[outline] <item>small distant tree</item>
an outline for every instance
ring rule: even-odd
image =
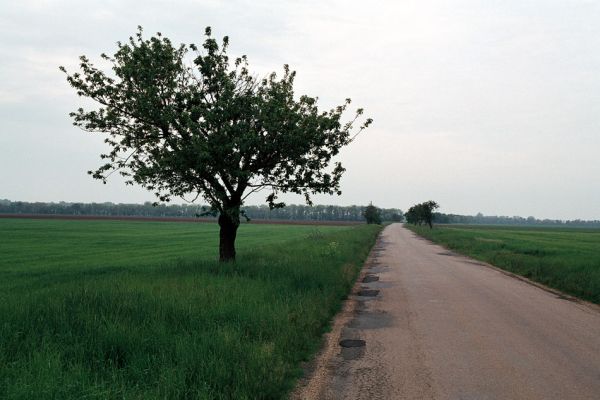
[[[80,71],[67,75],[67,80],[79,95],[94,100],[98,107],[91,110],[81,108],[70,114],[75,125],[86,131],[104,134],[110,150],[100,157],[107,161],[89,174],[105,183],[108,177],[116,171],[124,176],[127,184],[137,184],[154,192],[159,200],[166,202],[173,197],[204,197],[217,217],[220,228],[219,257],[221,261],[234,260],[236,235],[240,222],[241,207],[249,194],[267,189],[266,201],[271,209],[285,206],[276,199],[280,193],[290,192],[304,195],[307,203],[311,204],[311,195],[316,193],[341,194],[339,186],[344,169],[339,162],[331,163],[334,157],[373,121],[368,118],[358,125],[363,110],[359,108],[349,122],[342,122],[342,117],[350,103],[350,99],[328,111],[319,110],[316,97],[295,96],[293,86],[296,73],[285,64],[281,78],[273,73],[262,79],[250,73],[246,56],[238,57],[231,63],[227,53],[229,39],[225,36],[220,45],[211,35],[211,29],[206,27],[206,38],[201,50],[194,44],[177,46],[159,33],[149,39],[143,39],[141,26],[136,35],[121,43],[113,57],[102,53],[101,58],[113,66],[109,74],[98,68],[85,56],[80,57]]]
[[[365,209],[363,213],[364,217],[366,220],[367,224],[381,224],[381,214],[379,208],[378,208],[371,203],[365,208]]]
[[[411,206],[405,213],[404,215],[406,222],[410,224],[415,225],[419,224],[419,222],[417,210],[416,206]]]
[[[430,200],[426,202],[415,205],[409,208],[405,215],[406,221],[411,224],[416,225],[427,224],[431,229],[433,228],[434,210],[439,208],[439,205],[435,202]]]
[[[439,205],[435,202],[430,200],[421,204],[421,216],[425,224],[426,223],[432,230],[433,226],[433,212],[434,210],[439,208]]]

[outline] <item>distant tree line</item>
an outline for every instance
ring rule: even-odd
[[[152,217],[182,217],[192,218],[203,213],[209,207],[195,204],[159,204],[155,206],[150,201],[143,204],[129,204],[106,202],[102,203],[40,202],[28,202],[0,200],[0,213],[7,214],[31,214],[101,216],[129,216]],[[302,205],[288,205],[283,208],[270,210],[266,204],[258,206],[243,206],[244,213],[251,219],[309,220],[334,221],[365,221],[364,212],[367,206],[358,206],[316,205],[312,206]],[[380,214],[382,221],[394,221],[399,222],[403,220],[403,212],[399,209],[392,208],[388,209],[380,208]]]
[[[514,225],[537,226],[575,227],[600,227],[600,220],[582,220],[578,219],[574,220],[542,219],[538,219],[532,216],[526,218],[518,216],[484,216],[481,212],[473,216],[452,214],[446,214],[437,212],[433,216],[434,222],[442,224],[464,224],[487,225]]]
[[[194,204],[161,204],[154,206],[150,201],[143,204],[128,204],[107,202],[99,203],[43,202],[25,202],[0,199],[0,214],[23,214],[117,216],[163,217],[173,217],[192,218],[203,212],[203,206]],[[281,209],[270,210],[267,205],[243,207],[250,219],[307,220],[338,221],[365,221],[364,213],[367,206],[305,205],[289,205]],[[526,218],[517,216],[485,216],[480,213],[473,216],[433,212],[433,222],[441,224],[510,225],[573,227],[600,227],[600,220],[579,220],[537,219],[531,216]],[[379,208],[382,221],[400,222],[411,217],[410,213],[405,214],[399,209],[391,209]]]
[[[271,210],[266,204],[259,206],[251,206],[243,207],[249,218],[264,219],[305,220],[350,221],[365,221],[364,212],[367,206],[357,206],[315,205],[311,206],[305,205],[288,205],[283,208]],[[403,213],[400,209],[390,208],[389,209],[379,208],[380,214],[382,220],[399,222],[403,220]]]

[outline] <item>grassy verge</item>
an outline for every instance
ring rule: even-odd
[[[216,231],[212,225],[153,223],[14,220],[0,224],[0,339],[0,399],[273,399],[285,397],[301,372],[299,365],[317,350],[321,335],[351,287],[380,229],[367,225],[353,227],[243,226],[240,232],[239,262],[223,265],[215,262]]]
[[[600,305],[600,230],[543,228],[452,226],[436,226],[433,230],[423,227],[406,226],[413,231],[426,238],[458,252],[489,263],[506,270],[521,275],[548,286]]]

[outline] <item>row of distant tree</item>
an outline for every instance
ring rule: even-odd
[[[0,200],[0,213],[11,214],[44,214],[67,215],[120,216],[165,217],[194,217],[203,213],[208,208],[192,204],[159,204],[155,206],[150,201],[143,204],[117,204],[109,202],[101,203],[77,203],[61,202],[55,203]],[[337,221],[365,221],[364,212],[367,206],[358,206],[316,205],[312,206],[302,205],[287,205],[286,207],[272,210],[266,205],[260,206],[244,206],[243,209],[248,217],[252,219],[310,220]],[[388,208],[379,209],[382,221],[403,221],[403,213],[400,209]]]
[[[473,216],[440,213],[434,211],[440,207],[435,201],[429,201],[411,206],[404,214],[405,221],[410,224],[419,225],[425,224],[432,228],[434,222],[438,224],[454,224],[477,225],[510,225],[539,226],[570,227],[600,227],[600,220],[579,220],[537,219],[532,216],[525,218],[517,216],[484,216],[481,212]]]
[[[526,218],[518,216],[486,216],[480,213],[476,215],[472,216],[452,214],[434,213],[433,220],[435,223],[446,224],[470,224],[493,225],[516,225],[539,226],[594,227],[600,227],[600,220],[582,220],[578,219],[572,220],[544,219],[538,219],[532,216]]]
[[[34,202],[8,201],[0,199],[0,213],[7,214],[45,214],[68,215],[121,216],[166,217],[195,217],[203,212],[203,206],[191,204],[161,204],[154,206],[150,201],[143,204],[104,203]],[[283,208],[271,210],[265,205],[244,207],[247,216],[252,219],[311,220],[334,221],[364,221],[367,206],[305,205],[289,205]],[[473,216],[434,212],[432,222],[440,224],[523,225],[532,226],[600,227],[600,220],[567,220],[526,218],[517,216],[486,216],[480,213]],[[409,209],[405,214],[399,209],[378,208],[379,218],[383,221],[390,221],[399,222],[403,221],[412,222],[416,214]],[[421,223],[429,223],[426,218]]]

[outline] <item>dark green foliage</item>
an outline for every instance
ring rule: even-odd
[[[406,221],[410,224],[416,225],[427,224],[430,228],[433,228],[433,223],[434,215],[433,211],[440,206],[435,202],[430,200],[426,202],[415,205],[409,208],[405,215]]]
[[[380,210],[375,206],[371,203],[365,208],[363,215],[366,220],[367,224],[381,224],[381,219]]]
[[[283,399],[301,373],[300,365],[318,349],[321,335],[355,280],[380,228],[363,225],[350,228],[243,224],[238,233],[246,238],[238,249],[243,256],[237,263],[218,264],[209,254],[216,241],[217,226],[211,224],[5,220],[0,221],[0,264],[0,399]]]
[[[486,262],[583,299],[600,304],[600,230],[544,228],[441,226],[434,230],[425,229],[419,226],[409,227],[420,235],[456,251]]]
[[[353,132],[354,124],[363,111],[358,109],[355,116],[344,123],[342,117],[350,102],[349,98],[340,106],[325,112],[319,110],[316,98],[305,96],[295,97],[293,89],[295,74],[286,64],[280,79],[274,72],[262,80],[249,72],[246,55],[231,62],[227,54],[228,38],[224,37],[220,45],[211,35],[210,27],[206,29],[206,38],[201,50],[195,45],[174,45],[159,33],[149,39],[144,39],[140,27],[138,33],[127,42],[118,44],[118,49],[112,57],[102,53],[102,59],[112,64],[112,72],[108,74],[94,66],[86,56],[81,57],[80,72],[68,75],[67,79],[80,95],[94,100],[100,107],[87,111],[82,108],[71,114],[75,125],[87,131],[107,134],[106,142],[111,150],[102,156],[107,162],[89,174],[103,181],[115,171],[126,177],[128,184],[138,184],[154,192],[161,201],[167,201],[173,197],[203,197],[218,214],[221,231],[220,253],[222,261],[235,258],[235,234],[240,222],[240,208],[248,194],[264,189],[269,191],[266,201],[271,208],[283,207],[283,203],[277,202],[277,194],[284,192],[303,194],[309,204],[311,193],[340,194],[339,185],[344,169],[337,161],[330,170],[331,159],[360,132],[372,122],[368,118]]]

